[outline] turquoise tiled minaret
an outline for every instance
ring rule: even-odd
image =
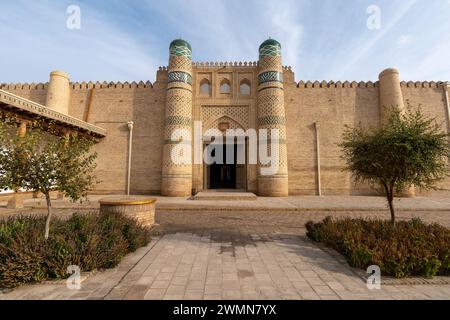
[[[282,64],[281,46],[279,42],[273,39],[268,39],[262,43],[259,49],[258,81],[257,120],[259,129],[267,129],[270,136],[270,131],[276,129],[279,133],[279,137],[278,141],[268,140],[268,150],[272,150],[272,145],[275,144],[275,151],[278,155],[278,170],[275,174],[269,175],[262,174],[262,168],[268,166],[259,162],[258,183],[258,192],[260,196],[281,197],[288,196],[288,170],[287,157],[286,134],[286,123],[284,103],[283,69]]]
[[[192,49],[189,43],[181,39],[177,39],[172,42],[169,50],[170,54],[168,72],[168,83],[166,101],[166,108],[163,156],[161,193],[165,196],[179,197],[191,195],[192,189],[192,162],[190,157],[181,163],[173,161],[172,152],[179,142],[175,142],[171,140],[172,135],[176,129],[182,129],[188,132],[192,132]],[[182,144],[192,149],[192,142],[190,137],[183,137]]]

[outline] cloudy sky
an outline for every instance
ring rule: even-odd
[[[0,57],[0,82],[32,82],[47,81],[49,72],[54,69],[68,71],[73,81],[139,81],[154,80],[158,66],[167,64],[169,42],[180,37],[192,43],[194,61],[257,61],[259,43],[270,37],[279,40],[283,47],[284,64],[294,67],[297,80],[376,80],[379,72],[387,67],[395,66],[400,68],[402,80],[450,80],[450,0],[229,0],[110,0],[106,1],[24,0],[0,0],[0,37],[2,41]],[[70,5],[77,5],[81,11],[81,29],[71,29],[66,26],[71,15],[66,12]],[[377,12],[376,8],[380,9],[380,23],[377,29]]]

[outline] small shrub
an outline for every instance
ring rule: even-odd
[[[336,220],[327,218],[320,223],[307,222],[306,226],[308,237],[314,241],[326,244],[345,256],[351,266],[364,269],[371,265],[379,265],[383,274],[400,278],[412,276],[419,276],[432,277],[438,275],[450,275],[450,230],[437,224],[426,224],[417,218],[410,221],[400,221],[395,225],[383,220],[348,219]]]
[[[45,225],[45,217],[14,217],[0,222],[0,288],[13,288],[26,283],[33,283],[53,279],[63,279],[68,277],[67,267],[71,265],[78,265],[82,272],[115,267],[125,255],[147,245],[150,239],[148,230],[142,227],[134,220],[122,215],[90,214],[75,214],[68,220],[55,219],[52,223],[53,232],[48,240],[45,240],[42,231]]]

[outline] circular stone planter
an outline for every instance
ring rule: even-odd
[[[150,226],[155,224],[155,209],[156,199],[152,198],[138,197],[131,197],[124,196],[120,197],[112,197],[104,198],[99,200],[100,206],[100,213],[115,214],[119,213],[129,217],[135,219],[143,226]]]

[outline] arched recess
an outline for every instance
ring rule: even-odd
[[[205,78],[201,80],[199,89],[200,95],[205,96],[211,96],[211,92],[212,92],[211,88],[211,84],[209,80]]]
[[[220,83],[220,93],[223,94],[230,94],[231,92],[231,82],[227,79],[223,79]]]
[[[239,86],[240,94],[240,95],[245,96],[251,95],[251,82],[247,79],[243,79],[240,83],[240,88]]]

